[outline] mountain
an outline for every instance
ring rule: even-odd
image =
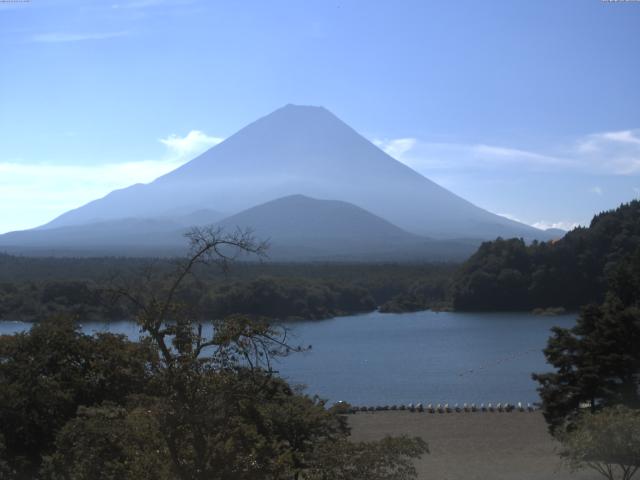
[[[544,230],[544,231],[549,234],[552,238],[553,239],[559,239],[565,236],[567,232],[568,231],[558,228],[548,228]]]
[[[292,195],[262,204],[225,219],[217,224],[228,231],[250,227],[257,238],[269,239],[269,256],[274,259],[286,260],[303,259],[317,259],[404,260],[420,258],[432,260],[443,259],[464,259],[474,251],[474,245],[463,242],[434,241],[405,231],[385,220],[361,208],[343,201],[314,199],[301,195]]]
[[[186,243],[183,234],[190,226],[215,224],[224,216],[218,212],[204,208],[187,214],[180,214],[176,211],[157,218],[139,218],[131,217],[119,219],[96,221],[84,224],[11,232],[0,236],[0,249],[14,253],[48,255],[92,255],[123,254],[132,255],[177,253],[177,248],[184,250]]]
[[[420,240],[419,236],[411,234],[353,204],[335,200],[320,200],[300,195],[291,195],[256,206],[222,220],[217,224],[228,229],[250,227],[257,236],[284,239],[291,241],[306,240],[314,241],[329,238],[348,243],[352,239],[366,239],[374,243],[394,241],[413,241]]]
[[[339,200],[352,203],[412,233],[440,239],[493,239],[498,236],[546,239],[550,236],[543,231],[493,214],[476,206],[443,188],[389,156],[324,108],[288,105],[252,123],[188,163],[148,184],[138,184],[112,192],[108,195],[62,215],[39,229],[44,230],[62,227],[117,220],[127,217],[144,218],[161,218],[169,211],[211,209],[230,215],[274,199],[296,194],[303,194],[315,198]]]
[[[431,240],[405,231],[385,220],[347,202],[315,199],[300,195],[292,195],[256,206],[214,223],[200,221],[216,214],[209,211],[171,219],[132,218],[58,227],[31,231],[13,232],[0,237],[0,249],[13,253],[83,255],[142,255],[149,256],[181,254],[187,245],[184,235],[190,227],[211,224],[229,231],[251,228],[256,238],[270,241],[269,258],[276,260],[409,260],[413,259],[434,260],[462,260],[470,255],[477,245],[467,242]]]

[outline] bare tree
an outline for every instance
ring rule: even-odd
[[[265,257],[268,246],[266,242],[257,241],[250,230],[238,230],[228,233],[219,228],[193,228],[187,235],[189,246],[187,256],[177,261],[171,274],[158,277],[158,270],[152,267],[146,268],[135,284],[121,285],[112,289],[112,293],[133,303],[142,333],[147,334],[157,347],[160,359],[155,377],[160,380],[161,400],[148,408],[154,412],[162,429],[176,476],[184,479],[209,478],[216,460],[211,457],[219,446],[215,431],[227,422],[229,408],[238,402],[250,401],[272,382],[271,359],[302,349],[287,344],[287,329],[281,326],[273,326],[262,320],[241,315],[232,315],[225,318],[203,320],[190,302],[181,300],[181,293],[189,288],[188,282],[200,267],[213,266],[226,271],[232,262],[242,255],[252,255],[258,258]],[[237,378],[246,378],[247,371],[251,381],[238,383]],[[210,329],[202,328],[209,323]]]
[[[203,326],[192,306],[178,300],[178,293],[188,279],[194,276],[196,267],[204,265],[213,265],[226,272],[234,260],[243,255],[252,255],[260,259],[265,257],[268,246],[267,242],[256,240],[251,230],[238,230],[228,233],[219,227],[192,228],[186,235],[189,242],[188,254],[178,261],[172,274],[167,278],[158,278],[154,267],[146,267],[136,285],[122,285],[112,288],[111,292],[131,302],[137,311],[136,318],[143,332],[147,333],[158,347],[164,364],[170,368],[178,361],[197,360],[205,349],[216,348],[207,357],[219,364],[235,360],[238,355],[251,367],[256,367],[260,364],[270,367],[269,359],[298,349],[286,344],[286,329],[270,326],[263,322],[237,315],[224,319],[210,319],[214,331],[209,337],[205,336]]]

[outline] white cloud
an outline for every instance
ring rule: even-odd
[[[162,159],[88,165],[66,164],[28,163],[17,161],[0,161],[0,233],[12,230],[31,228],[44,223],[64,212],[101,197],[114,190],[126,187],[136,183],[147,183],[177,168],[205,149],[221,141],[218,137],[212,137],[196,130],[183,137],[172,135],[160,141],[167,147],[167,154]]]
[[[514,162],[518,163],[529,162],[534,164],[558,166],[559,165],[568,165],[573,162],[568,159],[541,154],[520,149],[511,148],[480,144],[469,146],[471,150],[478,159],[487,158],[485,159],[502,160],[513,163]]]
[[[117,32],[87,33],[71,33],[59,32],[40,34],[32,36],[32,41],[40,43],[62,43],[95,40],[101,40],[125,36],[129,33],[122,31]]]
[[[510,167],[540,171],[558,167],[568,168],[574,165],[575,161],[571,159],[541,154],[520,149],[484,144],[464,144],[433,142],[427,142],[412,138],[402,138],[387,140],[374,140],[374,143],[388,154],[405,164],[423,173],[430,172],[434,170],[479,169],[490,169]]]
[[[581,225],[577,222],[563,221],[553,222],[543,221],[539,221],[532,224],[534,227],[545,230],[551,228],[556,228],[564,230],[569,231]]]
[[[630,143],[637,145],[640,145],[640,137],[638,131],[630,130],[622,130],[624,131],[610,132],[606,132],[600,135],[604,139],[617,142]]]
[[[373,141],[377,145],[391,156],[422,173],[429,174],[436,170],[484,170],[515,168],[520,172],[527,171],[555,171],[559,170],[597,174],[630,175],[640,173],[640,129],[591,134],[573,141],[569,146],[559,146],[551,150],[555,153],[536,152],[524,149],[496,145],[428,142],[413,138],[403,138]]]
[[[417,143],[417,139],[413,138],[398,138],[400,139],[386,140],[374,139],[373,143],[383,150],[389,155],[395,158],[402,156],[405,153],[413,149]]]
[[[199,154],[225,140],[221,137],[209,136],[198,130],[192,130],[185,137],[180,137],[174,134],[160,140],[160,142],[167,146],[172,153],[181,158],[189,156],[194,156]]]
[[[551,228],[555,228],[560,229],[567,231],[571,230],[581,225],[579,222],[567,221],[546,221],[542,220],[536,222],[530,223],[531,226],[539,229],[544,230]],[[499,213],[498,215],[502,216],[511,220],[526,224],[528,223],[509,213]]]
[[[13,162],[0,162],[0,233],[12,230],[30,228],[46,222],[66,211],[105,195],[111,191],[137,183],[146,183],[178,167],[184,162],[173,159],[169,160],[126,162],[95,165],[70,165],[28,164]]]
[[[603,190],[602,188],[598,186],[594,186],[589,190],[590,192],[600,196],[602,196],[603,192]]]
[[[598,171],[619,175],[630,175],[640,173],[640,129],[605,132],[589,135],[577,141],[576,146],[576,151],[582,160],[585,167],[590,166]]]

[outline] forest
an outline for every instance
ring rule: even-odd
[[[194,276],[180,288],[179,298],[193,306],[194,313],[202,318],[213,318],[238,313],[275,320],[318,319],[373,311],[402,312],[430,309],[452,309],[460,311],[520,311],[557,308],[576,310],[583,305],[602,302],[609,277],[623,258],[632,254],[640,241],[640,201],[634,201],[595,216],[589,227],[576,228],[557,241],[527,243],[520,239],[500,239],[483,243],[475,254],[462,264],[446,263],[283,263],[264,261],[236,261],[231,269],[194,268]],[[153,273],[157,280],[171,275],[179,259],[155,258],[83,258],[23,257],[0,254],[0,320],[17,320],[30,321],[58,314],[72,315],[82,319],[106,321],[134,318],[135,307],[112,295],[117,286],[139,282]]]
[[[576,228],[557,241],[526,244],[522,239],[499,239],[483,243],[475,254],[463,264],[455,274],[451,286],[450,296],[454,310],[482,311],[511,310],[529,310],[538,308],[561,307],[575,311],[583,305],[603,302],[608,280],[622,260],[634,253],[640,244],[640,201],[635,200],[616,209],[595,215],[589,226]]]
[[[195,276],[180,289],[181,298],[193,306],[198,315],[211,318],[239,313],[281,320],[318,319],[372,311],[379,307],[382,311],[406,311],[440,307],[447,304],[448,284],[456,265],[447,263],[419,264],[275,263],[267,262],[235,262],[229,270],[195,268]],[[113,290],[120,285],[136,283],[152,274],[159,278],[170,276],[177,260],[167,259],[81,258],[41,258],[0,255],[0,319],[30,321],[57,314],[74,315],[85,320],[119,320],[134,317],[135,307],[113,296]]]

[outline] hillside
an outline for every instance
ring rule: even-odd
[[[258,238],[270,239],[269,256],[273,259],[284,260],[307,259],[317,260],[326,259],[397,260],[419,259],[424,260],[462,260],[472,253],[474,246],[466,242],[449,242],[437,241],[409,233],[373,214],[352,204],[343,201],[313,199],[302,195],[292,195],[251,208],[217,223],[228,230],[250,227]]]
[[[503,240],[483,243],[476,253],[461,266],[453,285],[453,306],[459,310],[515,310],[561,306],[571,310],[588,303],[598,303],[603,300],[608,276],[612,274],[618,265],[640,248],[640,201],[635,200],[616,209],[595,215],[588,228],[577,228],[569,232],[561,240],[526,245],[521,239]]]
[[[231,231],[238,229],[251,229],[257,239],[268,240],[270,245],[268,253],[270,259],[284,261],[333,260],[407,261],[412,260],[464,260],[478,247],[473,242],[432,240],[410,233],[348,202],[314,199],[300,195],[293,195],[261,204],[217,222],[204,222],[211,217],[216,218],[214,213],[206,211],[200,215],[189,215],[176,220],[140,219],[125,219],[6,234],[0,237],[0,249],[8,252],[36,255],[98,255],[161,256],[181,254],[187,245],[184,235],[190,227],[209,225]]]
[[[176,214],[155,218],[126,218],[91,222],[86,224],[62,226],[55,228],[11,232],[0,236],[0,251],[32,255],[52,255],[75,256],[118,255],[138,256],[161,255],[172,255],[184,251],[186,244],[183,234],[189,228],[195,225],[205,225],[212,224],[220,220],[221,214],[212,210],[204,209],[181,215]]]

